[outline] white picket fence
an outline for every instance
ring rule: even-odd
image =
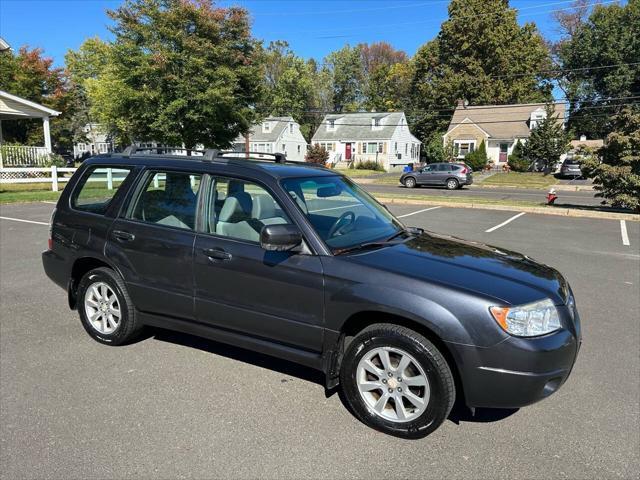
[[[46,147],[27,146],[17,145],[8,145],[4,144],[0,146],[0,168],[5,167],[26,167],[42,165],[48,161],[50,154]]]

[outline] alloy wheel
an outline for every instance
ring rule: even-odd
[[[94,282],[86,290],[84,301],[84,306],[87,319],[89,324],[98,332],[102,334],[111,334],[116,331],[120,324],[122,315],[117,295],[109,285],[104,282]]]
[[[367,352],[359,362],[356,372],[356,381],[358,389],[362,398],[371,411],[386,420],[400,423],[414,420],[424,413],[429,403],[430,393],[429,381],[422,367],[415,358],[405,351],[394,347],[379,347]]]

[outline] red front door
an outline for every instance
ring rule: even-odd
[[[346,160],[350,160],[352,155],[352,144],[350,143],[346,143],[345,148],[345,158]]]

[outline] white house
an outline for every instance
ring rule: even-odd
[[[262,123],[252,126],[247,137],[240,135],[234,141],[233,150],[237,152],[243,152],[247,151],[271,153],[285,153],[288,160],[299,161],[304,161],[307,148],[307,143],[300,131],[300,126],[291,116],[286,117],[268,117]]]
[[[93,123],[87,123],[82,129],[84,136],[84,140],[74,144],[73,151],[74,158],[80,158],[86,155],[94,155],[112,152],[114,149],[114,143],[101,124]]]
[[[355,113],[334,114],[326,115],[313,137],[311,143],[323,146],[330,153],[329,162],[333,164],[340,164],[347,165],[364,161],[374,161],[379,163],[388,171],[401,168],[410,163],[419,162],[421,142],[410,132],[404,112],[359,112]]]
[[[508,161],[508,157],[512,152],[515,145],[518,141],[525,143],[538,122],[546,117],[545,103],[539,103],[504,105],[493,105],[471,106],[465,105],[465,101],[459,100],[446,133],[443,137],[444,146],[451,141],[456,155],[459,160],[479,147],[482,141],[485,141],[488,159],[497,165],[503,165]],[[564,124],[566,105],[562,102],[555,102],[554,107],[554,114],[558,122]]]

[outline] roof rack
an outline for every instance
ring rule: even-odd
[[[200,159],[208,161],[212,161],[218,158],[235,158],[241,160],[245,159],[247,160],[252,159],[266,161],[273,161],[276,163],[299,163],[286,160],[286,154],[278,152],[275,153],[251,151],[247,152],[227,151],[223,151],[216,149],[189,149],[178,147],[141,147],[134,145],[130,145],[120,154],[125,157],[130,157],[141,152],[151,152],[143,155],[151,155],[156,154],[161,155],[173,152],[188,152],[202,154],[194,156],[193,160]],[[265,155],[273,158],[263,158],[264,154]]]

